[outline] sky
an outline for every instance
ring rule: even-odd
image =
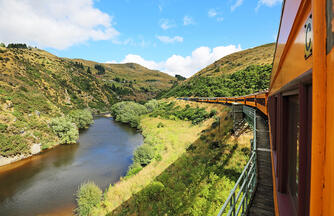
[[[122,63],[131,62],[138,63],[148,68],[163,71],[173,76],[177,74],[188,77],[222,57],[234,52],[276,41],[279,25],[282,4],[282,0],[9,0],[0,0],[0,42],[9,43],[25,43],[48,51],[60,57],[79,58],[96,61],[102,63]]]

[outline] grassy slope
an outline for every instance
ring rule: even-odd
[[[239,92],[243,94],[249,94],[263,89],[263,83],[269,83],[271,65],[273,58],[275,44],[267,44],[261,46],[231,54],[222,58],[198,72],[190,78],[175,86],[171,89],[161,94],[160,97],[165,97],[200,96],[233,96],[238,94],[237,90],[244,89],[246,90]],[[264,89],[268,87],[268,84],[266,84]],[[232,77],[235,75],[239,77]]]
[[[212,64],[201,70],[190,78],[191,79],[200,76],[204,77],[205,76],[220,76],[223,74],[230,74],[243,69],[251,65],[260,65],[271,64],[273,60],[273,57],[275,46],[274,42],[270,44],[267,44],[253,48],[234,53],[224,57],[218,60]]]
[[[141,122],[144,136],[148,139],[153,140],[164,149],[161,161],[154,161],[137,174],[129,178],[123,180],[110,187],[105,193],[104,200],[99,207],[95,209],[95,215],[102,215],[108,212],[115,211],[110,215],[162,215],[166,214],[171,215],[190,214],[207,215],[206,213],[216,212],[228,193],[247,160],[247,154],[249,146],[250,135],[248,134],[238,140],[227,135],[231,126],[231,121],[225,119],[227,113],[227,109],[220,105],[212,104],[202,104],[180,101],[176,101],[182,108],[186,105],[205,107],[209,110],[214,109],[218,111],[217,115],[221,117],[221,123],[220,127],[210,128],[215,119],[210,119],[199,125],[193,126],[190,122],[177,120],[177,121],[154,118],[145,115]],[[158,194],[147,195],[149,189],[150,190],[152,182],[160,181],[164,186],[164,190]],[[201,196],[206,192],[215,194],[208,199]],[[162,128],[156,128],[160,121],[166,126]],[[217,203],[217,206],[212,206],[213,201]],[[215,179],[213,184],[212,179]]]
[[[97,70],[93,67],[98,63],[81,60],[82,66],[77,64],[80,60],[73,60],[64,58],[60,58],[42,50],[36,49],[16,49],[0,48],[0,138],[7,137],[6,143],[10,143],[13,145],[24,142],[29,146],[35,143],[41,143],[44,148],[47,148],[58,143],[57,137],[49,130],[48,123],[50,118],[66,114],[69,110],[87,108],[97,111],[107,111],[112,104],[119,100],[128,99],[146,100],[156,95],[159,90],[168,88],[175,79],[167,75],[157,71],[152,71],[138,65],[133,64],[117,65],[104,65],[106,71],[104,75],[97,75]],[[119,82],[112,80],[117,77],[122,78]],[[153,79],[158,80],[154,82],[146,82]],[[86,73],[89,66],[91,73]],[[116,91],[112,88],[116,86]],[[29,150],[24,152],[29,154]]]

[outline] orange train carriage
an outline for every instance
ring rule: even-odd
[[[184,99],[202,102],[223,103],[240,103],[257,108],[268,117],[269,123],[274,198],[276,215],[334,215],[334,78],[334,0],[285,0],[283,4],[279,32],[277,39],[269,90],[268,91],[240,97],[194,98],[184,98]]]

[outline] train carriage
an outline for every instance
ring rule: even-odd
[[[275,52],[269,90],[267,91],[241,97],[217,98],[216,102],[229,104],[236,103],[241,103],[258,109],[269,119],[270,147],[272,170],[273,191],[276,215],[334,215],[334,99],[333,95],[334,91],[334,0],[285,0],[283,3],[281,19]],[[204,98],[199,102],[206,102]]]

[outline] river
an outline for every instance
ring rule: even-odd
[[[61,145],[35,156],[29,158],[0,168],[0,215],[9,216],[52,215],[71,215],[75,206],[75,193],[82,182],[93,181],[104,189],[110,184],[118,181],[120,177],[125,175],[128,167],[132,163],[131,159],[135,148],[142,144],[143,138],[141,134],[134,129],[126,125],[114,121],[110,118],[100,117],[95,117],[95,123],[88,129],[80,132],[79,143],[71,145]]]

